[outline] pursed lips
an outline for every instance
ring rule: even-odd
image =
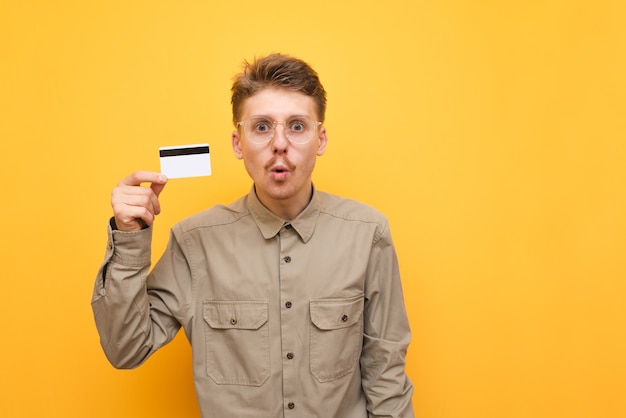
[[[291,165],[281,162],[279,163],[274,161],[268,165],[268,170],[271,175],[277,180],[282,180],[286,178],[288,174],[292,171]]]
[[[283,159],[280,160],[276,159],[272,159],[266,166],[269,172],[276,172],[278,173],[292,171],[293,167],[293,166],[290,162]]]

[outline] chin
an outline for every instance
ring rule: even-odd
[[[266,195],[271,198],[275,200],[287,200],[292,197],[294,196],[294,194],[292,190],[283,189],[277,188],[270,188],[272,189],[266,191]]]

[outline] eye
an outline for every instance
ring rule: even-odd
[[[273,127],[272,123],[267,120],[254,120],[252,124],[253,131],[260,134],[267,133],[272,131]]]
[[[301,120],[295,120],[290,122],[289,126],[289,130],[293,132],[298,133],[306,131],[307,126],[305,122]]]

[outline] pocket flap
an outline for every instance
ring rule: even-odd
[[[311,320],[319,329],[326,330],[338,329],[348,327],[354,324],[360,320],[362,316],[364,305],[364,296],[362,294],[349,298],[315,299],[310,301]]]
[[[213,329],[248,329],[252,330],[257,329],[267,322],[268,318],[268,303],[265,301],[205,301],[203,305],[203,318]]]

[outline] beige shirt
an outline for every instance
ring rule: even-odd
[[[192,347],[195,387],[203,417],[271,418],[276,417],[366,418],[371,417],[413,417],[411,398],[413,387],[405,372],[405,356],[410,336],[396,256],[386,218],[368,206],[314,190],[310,205],[292,222],[285,222],[264,208],[253,191],[229,206],[217,206],[186,219],[172,228],[168,247],[149,275],[151,228],[135,232],[109,231],[109,242],[105,260],[96,279],[92,306],[103,349],[111,363],[118,368],[134,368],[174,337],[182,325]]]

